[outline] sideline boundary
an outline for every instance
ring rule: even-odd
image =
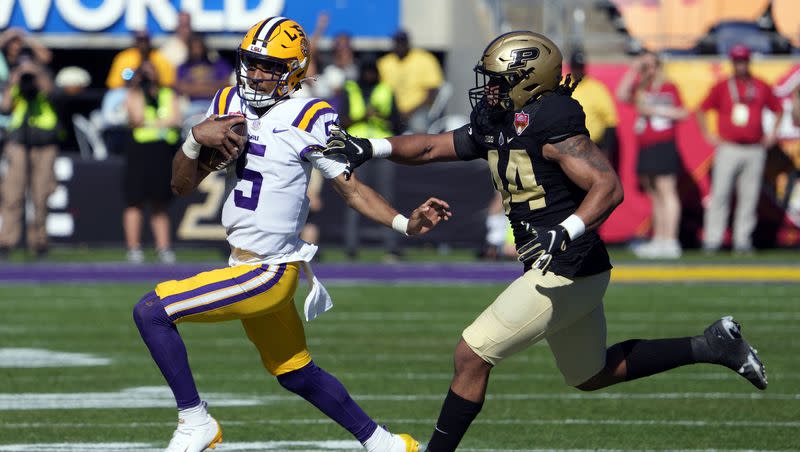
[[[522,270],[519,264],[500,263],[411,263],[389,264],[322,264],[314,265],[316,275],[324,282],[337,283],[367,284],[371,283],[464,284],[507,283],[518,277]],[[212,264],[138,265],[119,263],[97,263],[49,264],[14,264],[0,265],[0,283],[128,282],[154,282],[172,279],[181,279],[221,266]],[[619,264],[612,271],[612,281],[620,283],[672,282],[733,283],[739,282],[750,283],[775,282],[800,283],[800,265],[774,264],[717,265],[701,264],[661,265],[645,264],[641,265]]]

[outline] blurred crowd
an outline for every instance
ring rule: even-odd
[[[125,156],[125,168],[121,185],[125,208],[122,219],[128,262],[144,262],[142,231],[147,216],[159,262],[175,262],[168,211],[172,197],[169,186],[172,157],[188,130],[203,118],[217,90],[236,83],[233,63],[207,45],[206,36],[193,30],[191,15],[182,11],[174,34],[155,47],[145,30],[132,34],[132,46],[119,52],[110,63],[101,104],[88,117],[74,113],[74,102],[91,83],[88,71],[76,66],[65,67],[55,75],[49,70],[53,53],[25,31],[10,28],[0,33],[0,131],[5,169],[0,175],[0,260],[25,237],[25,246],[34,256],[45,257],[49,248],[45,224],[48,197],[56,187],[53,165],[66,136],[73,134],[84,158],[105,159],[110,149]],[[431,52],[415,47],[409,34],[401,29],[392,36],[392,49],[384,54],[357,53],[348,33],[333,34],[331,49],[322,51],[320,44],[329,27],[329,17],[322,12],[309,39],[312,57],[307,83],[294,95],[326,99],[339,111],[341,124],[353,135],[376,138],[404,133],[439,132],[446,129],[443,112],[451,93],[439,61]],[[587,73],[586,54],[578,48],[567,61],[572,75],[582,80],[574,94],[584,108],[591,137],[617,167],[619,161],[618,116],[614,100],[632,105],[637,112],[635,131],[639,153],[636,168],[640,186],[652,203],[651,235],[633,250],[641,258],[676,258],[682,254],[678,233],[682,207],[677,181],[682,165],[675,137],[675,125],[690,116],[675,85],[664,75],[658,54],[646,52],[636,58],[614,92]],[[733,76],[716,83],[695,115],[707,141],[716,148],[711,196],[705,213],[703,247],[711,254],[721,248],[734,193],[733,246],[738,253],[750,253],[766,149],[776,144],[775,130],[763,131],[761,110],[771,109],[780,117],[783,111],[770,86],[750,74],[750,50],[736,45],[728,52],[735,69]],[[487,210],[487,257],[513,256],[515,252],[499,196]],[[393,171],[379,159],[366,167],[361,176],[373,182],[385,198],[392,199]],[[314,242],[319,238],[314,216],[322,207],[322,180],[316,176],[309,192],[312,214],[302,238]],[[348,216],[345,238],[347,254],[354,257],[359,247],[358,219]],[[717,133],[705,126],[704,113],[714,109],[720,118]],[[387,253],[398,254],[395,235],[388,230],[382,239]],[[800,101],[795,91],[795,106]]]
[[[158,260],[163,263],[175,262],[168,209],[172,196],[169,185],[172,157],[190,128],[203,119],[217,90],[236,83],[233,63],[208,47],[205,36],[193,30],[190,13],[180,12],[175,32],[155,48],[147,31],[134,32],[131,46],[116,54],[110,64],[101,105],[87,117],[73,113],[74,99],[92,83],[88,71],[74,65],[51,74],[52,53],[33,36],[20,29],[8,29],[0,33],[0,131],[5,169],[0,175],[0,260],[24,239],[27,250],[37,257],[46,257],[49,247],[46,229],[47,199],[57,187],[53,164],[66,137],[73,133],[83,158],[106,159],[109,149],[124,156],[125,162],[121,189],[124,203],[122,222],[129,263],[142,263],[145,258],[142,241],[143,224],[148,216]],[[443,113],[444,99],[434,105],[443,82],[442,68],[434,54],[412,47],[408,34],[400,30],[393,38],[393,50],[385,55],[356,55],[349,34],[336,34],[331,52],[319,52],[319,43],[329,24],[328,14],[322,13],[310,38],[312,58],[307,84],[294,95],[326,99],[339,110],[342,125],[353,134],[369,137],[384,137],[408,131],[423,132]],[[313,213],[321,208],[321,179],[316,174],[309,193],[313,215],[303,238],[313,242],[318,238]],[[390,184],[383,183],[384,196],[391,199]],[[350,244],[354,256],[358,246],[357,239]],[[32,213],[25,209],[26,201],[33,205]]]

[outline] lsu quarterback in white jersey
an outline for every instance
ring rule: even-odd
[[[232,250],[228,267],[202,273],[185,280],[161,282],[134,306],[134,319],[144,341],[173,392],[179,412],[179,425],[165,451],[196,452],[215,447],[222,439],[222,430],[198,394],[177,324],[181,322],[209,322],[240,320],[260,355],[263,365],[283,387],[307,400],[357,438],[369,452],[417,452],[419,444],[407,434],[395,435],[378,426],[356,403],[337,379],[314,364],[306,343],[303,325],[293,302],[301,265],[311,275],[308,264],[317,248],[297,238],[308,214],[307,188],[312,167],[321,171],[351,208],[372,219],[407,235],[423,234],[451,216],[448,204],[435,198],[428,199],[407,218],[399,214],[382,197],[350,175],[344,162],[325,156],[321,152],[338,115],[328,103],[317,99],[289,99],[304,78],[310,57],[306,35],[298,22],[275,16],[252,26],[237,50],[237,85],[220,90],[210,106],[208,118],[196,126],[173,161],[172,191],[181,196],[192,192],[208,173],[198,167],[197,159],[201,145],[216,148],[236,163],[227,169],[227,191],[222,218]],[[305,313],[308,320],[331,307],[327,294],[314,277]],[[246,120],[248,138],[234,133],[230,127]]]

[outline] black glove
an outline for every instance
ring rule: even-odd
[[[337,125],[332,125],[330,129],[330,137],[328,138],[324,155],[343,155],[347,161],[347,166],[344,173],[346,179],[348,180],[355,169],[373,157],[373,150],[372,145],[368,139],[351,136]]]
[[[518,248],[517,251],[519,255],[518,260],[526,264],[533,262],[532,267],[546,272],[551,262],[553,256],[565,252],[570,239],[566,230],[563,226],[559,225],[549,228],[540,228],[534,227],[523,221],[523,225],[527,230],[533,234],[533,238],[529,241]]]

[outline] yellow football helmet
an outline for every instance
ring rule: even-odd
[[[504,110],[516,110],[545,92],[555,90],[561,81],[562,63],[562,53],[553,41],[541,34],[529,31],[515,31],[498,36],[488,45],[474,70],[476,74],[476,87],[468,92],[473,107],[487,95],[494,98],[496,106]],[[483,81],[479,80],[482,75]]]
[[[282,17],[272,17],[257,23],[249,29],[237,51],[236,77],[239,97],[252,107],[261,108],[268,107],[300,88],[300,83],[305,76],[310,60],[309,44],[304,30],[296,21]],[[254,77],[255,68],[271,77],[267,78]],[[271,88],[266,90],[259,85]]]

